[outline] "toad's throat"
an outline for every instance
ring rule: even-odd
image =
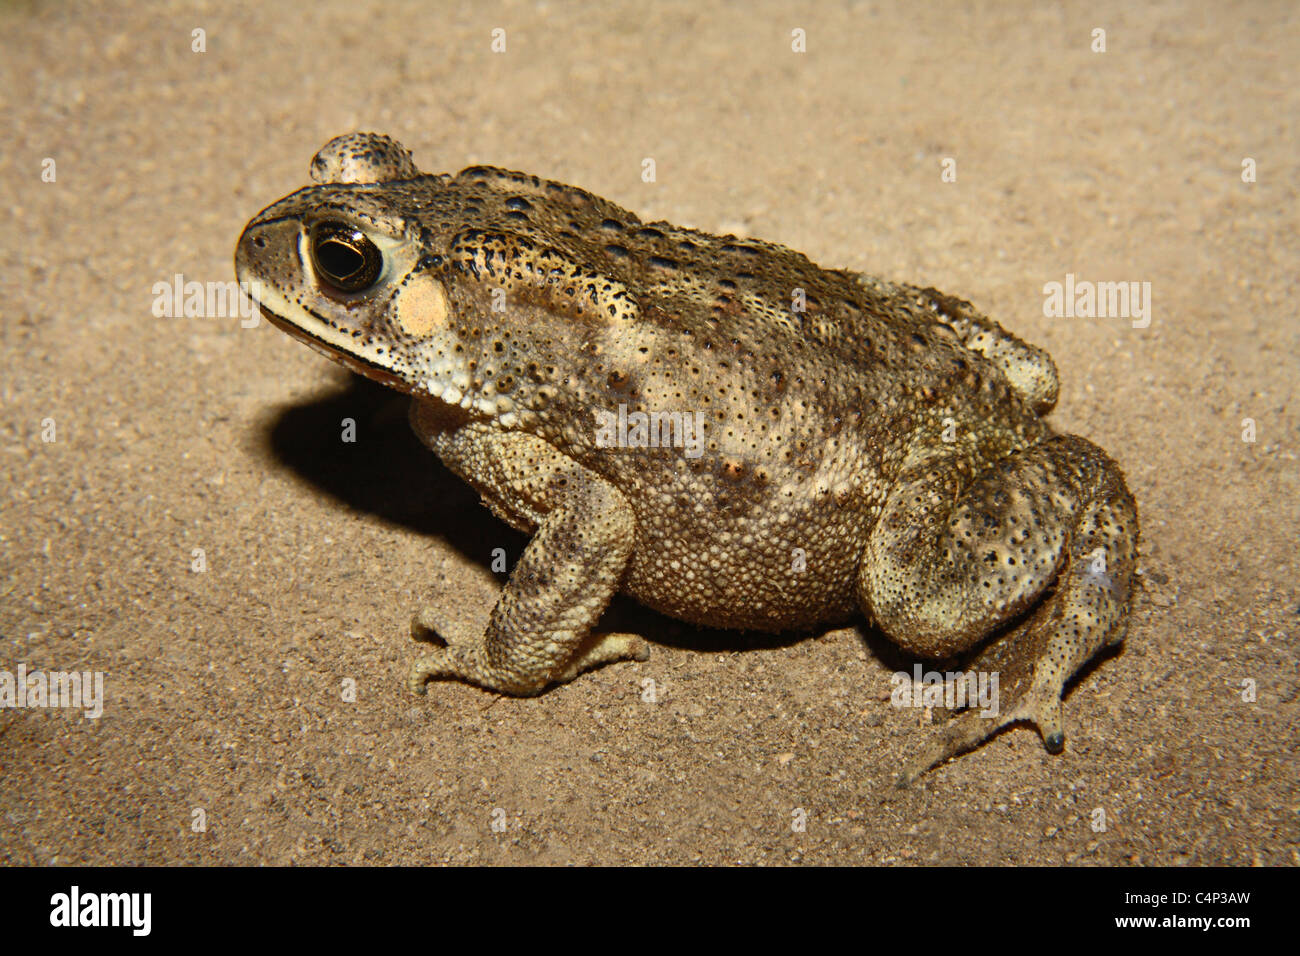
[[[355,372],[380,383],[406,393],[414,392],[415,388],[390,370],[362,357],[339,349],[297,324],[285,319],[259,303],[260,312],[271,324],[325,356]],[[322,322],[327,321],[307,308],[308,313]]]

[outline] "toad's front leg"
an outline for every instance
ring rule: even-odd
[[[455,470],[472,463],[476,485],[497,511],[517,525],[537,527],[535,533],[497,600],[485,632],[476,639],[460,640],[438,628],[452,643],[417,660],[409,674],[411,690],[422,694],[429,679],[457,679],[511,695],[534,695],[550,684],[570,680],[583,670],[616,660],[648,658],[648,647],[640,637],[628,634],[592,634],[592,628],[619,586],[632,553],[636,528],[633,512],[623,495],[610,484],[532,436],[470,429],[442,442],[438,450]],[[428,618],[416,615],[413,631],[430,630]]]

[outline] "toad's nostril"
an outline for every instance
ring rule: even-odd
[[[252,240],[252,243],[256,248],[261,249],[266,246],[266,242],[265,237],[259,235]]]

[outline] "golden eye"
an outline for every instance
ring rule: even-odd
[[[383,257],[379,249],[356,227],[340,221],[324,221],[312,227],[310,242],[313,264],[319,275],[331,285],[344,292],[353,293],[364,291],[373,285],[382,271]]]

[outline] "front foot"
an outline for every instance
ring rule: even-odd
[[[480,685],[491,689],[504,690],[504,688],[492,687],[482,679],[481,670],[464,648],[448,646],[422,656],[413,663],[408,673],[407,683],[410,691],[420,696],[427,693],[427,681],[434,679],[451,679]]]
[[[649,644],[638,635],[627,633],[607,633],[593,636],[590,644],[585,648],[562,670],[552,679],[557,683],[565,683],[571,681],[583,672],[606,664],[624,660],[647,661],[650,656]]]
[[[626,660],[646,661],[650,655],[648,643],[638,635],[625,633],[609,633],[593,636],[588,644],[570,661],[548,676],[529,680],[507,668],[485,666],[481,661],[477,645],[457,643],[438,648],[416,660],[408,672],[407,686],[413,694],[425,695],[429,680],[457,680],[513,696],[534,696],[553,683],[568,683],[585,671],[610,663]],[[424,624],[413,620],[412,632],[432,633]]]
[[[483,680],[483,669],[479,666],[475,649],[477,636],[465,626],[459,618],[449,615],[435,603],[426,603],[419,606],[410,619],[410,635],[416,641],[442,645],[417,659],[408,672],[407,684],[412,693],[423,695],[427,692],[426,682],[433,679],[458,680],[500,690]]]

